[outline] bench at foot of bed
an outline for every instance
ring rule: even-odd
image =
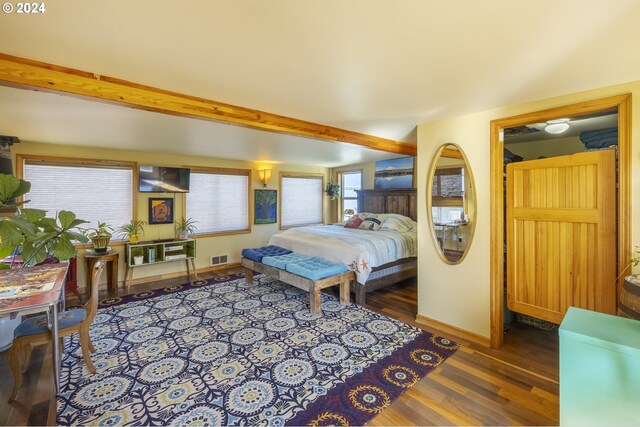
[[[242,265],[246,270],[246,279],[247,283],[252,283],[254,272],[262,273],[275,278],[283,282],[309,292],[311,313],[315,316],[321,315],[321,290],[328,287],[340,285],[340,305],[348,305],[350,301],[350,283],[355,281],[355,275],[353,271],[348,271],[314,280],[294,274],[285,270],[252,260],[248,258],[242,257]]]

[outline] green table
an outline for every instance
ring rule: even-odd
[[[559,329],[560,341],[560,425],[618,425],[623,426],[640,425],[640,321],[618,317],[606,314],[570,307]]]

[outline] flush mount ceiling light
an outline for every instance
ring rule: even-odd
[[[544,130],[548,133],[555,134],[559,134],[564,132],[569,129],[570,125],[569,124],[569,119],[563,118],[565,119],[559,119],[547,121]]]

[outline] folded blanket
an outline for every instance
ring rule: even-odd
[[[242,257],[250,259],[256,262],[262,262],[262,259],[267,256],[271,256],[284,255],[293,252],[278,246],[272,245],[256,248],[246,248],[242,250]]]
[[[523,161],[523,157],[520,156],[513,153],[509,150],[506,148],[504,148],[504,164],[515,162]]]
[[[605,129],[593,131],[587,131],[580,134],[580,139],[587,149],[601,148],[605,148],[611,145],[618,145],[618,128],[609,128]]]

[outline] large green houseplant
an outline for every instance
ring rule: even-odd
[[[26,195],[30,190],[31,184],[12,175],[0,174],[0,210],[10,210],[11,214],[0,218],[0,259],[19,252],[23,260],[23,266],[31,266],[39,263],[51,256],[61,261],[65,261],[75,256],[76,252],[73,242],[85,243],[89,240],[79,231],[78,226],[87,222],[77,218],[73,212],[64,210],[58,211],[55,218],[46,218],[46,211],[38,209],[18,208],[27,201],[15,202],[16,198]],[[8,268],[7,264],[0,264],[0,269]]]

